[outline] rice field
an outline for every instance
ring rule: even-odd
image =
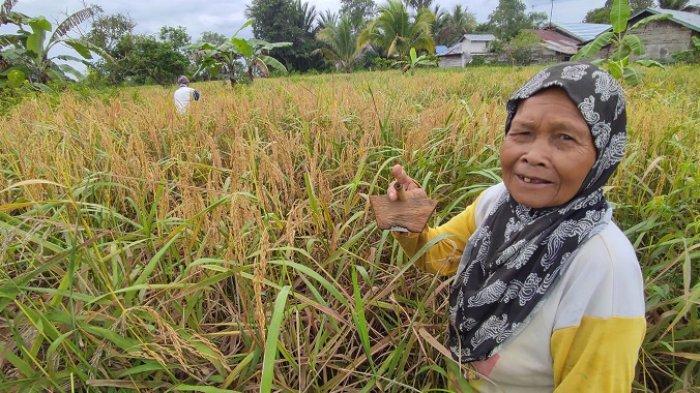
[[[384,192],[392,163],[401,162],[440,204],[431,224],[437,225],[459,212],[485,188],[499,181],[498,147],[503,133],[505,99],[538,69],[482,67],[463,71],[421,70],[411,77],[395,71],[267,79],[233,89],[217,81],[196,85],[204,97],[186,118],[177,116],[172,105],[172,90],[160,87],[129,88],[111,92],[73,91],[27,99],[0,118],[0,392],[146,392],[179,391],[218,392],[286,391],[440,392],[459,384],[444,355],[448,280],[418,271],[387,232],[377,230],[366,196]],[[700,392],[700,67],[681,66],[647,71],[643,85],[627,89],[630,144],[625,159],[607,190],[616,220],[637,249],[645,279],[648,327],[633,388],[634,392]]]

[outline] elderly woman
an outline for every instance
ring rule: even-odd
[[[476,372],[472,385],[482,392],[630,392],[640,346],[645,332],[643,286],[640,268],[632,245],[611,218],[612,209],[604,197],[602,189],[623,157],[626,139],[626,113],[622,89],[609,74],[589,63],[564,63],[542,70],[511,97],[507,104],[506,133],[500,152],[503,182],[487,189],[467,208],[442,226],[427,229],[419,234],[395,234],[406,254],[412,255],[435,236],[445,236],[419,260],[418,265],[429,272],[455,276],[449,298],[449,347],[454,358]],[[400,165],[392,169],[393,176],[406,190],[407,198],[424,196],[425,192],[406,174]],[[390,198],[397,198],[393,183],[388,189]]]

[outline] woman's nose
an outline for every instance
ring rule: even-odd
[[[547,148],[540,143],[533,143],[527,151],[521,156],[521,160],[526,163],[532,166],[545,166],[547,161]]]

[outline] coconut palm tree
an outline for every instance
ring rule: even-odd
[[[357,48],[357,37],[353,30],[353,24],[351,19],[346,14],[339,19],[337,23],[326,25],[317,35],[317,39],[326,45],[316,51],[322,54],[326,59],[334,63],[337,69],[347,72],[352,72],[355,64],[361,57],[362,50]]]
[[[436,5],[434,12],[436,16],[436,21],[433,30],[433,35],[435,42],[439,44],[450,45],[454,43],[458,40],[465,34],[475,29],[477,24],[475,16],[460,5],[455,5],[451,13],[442,10]]]
[[[367,27],[361,32],[358,38],[358,50],[371,43],[387,57],[407,57],[412,46],[418,51],[433,53],[435,44],[431,32],[435,17],[433,13],[427,8],[420,8],[413,17],[401,1],[395,0],[390,0],[384,6],[380,7],[378,17],[368,23]]]
[[[318,24],[321,29],[322,29],[328,26],[336,25],[338,22],[338,14],[335,13],[329,10],[327,10],[319,14],[318,20]]]
[[[406,6],[414,8],[415,10],[419,10],[421,8],[429,8],[433,2],[433,0],[403,0],[406,5]]]

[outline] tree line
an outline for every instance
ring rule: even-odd
[[[516,63],[525,64],[531,60],[531,51],[539,39],[527,30],[546,25],[547,15],[543,13],[527,13],[524,0],[501,0],[485,23],[478,23],[473,13],[459,4],[447,10],[429,0],[387,0],[379,5],[373,0],[342,0],[339,12],[320,12],[308,2],[300,0],[250,0],[245,12],[255,37],[252,41],[235,34],[230,37],[208,30],[194,40],[184,26],[163,26],[157,34],[135,33],[136,22],[124,14],[105,14],[99,6],[88,6],[75,12],[54,27],[44,16],[32,17],[15,11],[18,0],[5,0],[0,7],[0,25],[15,26],[16,33],[0,35],[0,87],[17,87],[27,82],[36,89],[45,89],[49,84],[74,79],[111,85],[169,84],[174,82],[178,75],[185,74],[199,79],[226,78],[234,82],[242,77],[275,72],[320,72],[335,71],[350,72],[356,69],[381,69],[403,64],[417,64],[418,55],[433,57],[437,45],[452,46],[466,33],[493,33],[498,40],[491,49],[504,53]],[[590,11],[584,21],[606,23],[614,0],[607,0],[604,6]],[[654,5],[654,0],[630,0],[632,12]],[[660,0],[662,7],[683,8],[688,0]],[[75,55],[54,55],[58,46],[72,48]],[[75,34],[79,25],[91,22],[86,34]],[[86,77],[74,66],[83,63],[87,71]],[[412,58],[411,49],[416,53]]]
[[[287,70],[298,72],[350,71],[360,68],[387,68],[397,60],[407,60],[411,48],[424,55],[433,55],[436,45],[452,45],[464,34],[470,32],[493,32],[502,42],[508,42],[522,30],[541,25],[547,19],[545,14],[526,14],[523,0],[501,0],[486,23],[479,24],[473,14],[460,4],[448,10],[433,4],[433,0],[390,0],[379,5],[373,0],[342,0],[339,12],[320,12],[308,2],[300,0],[251,0],[246,9],[246,16],[251,18],[254,38],[269,43],[290,42],[270,49],[269,53]],[[49,83],[84,78],[74,65],[83,63],[88,71],[85,80],[113,85],[124,84],[171,84],[179,74],[185,74],[207,79],[218,73],[200,69],[205,57],[202,44],[219,47],[233,39],[209,30],[193,40],[185,26],[163,26],[157,34],[135,33],[136,22],[125,14],[105,14],[99,6],[88,6],[75,12],[55,27],[43,16],[33,17],[15,11],[17,0],[5,0],[0,7],[0,25],[16,26],[16,33],[0,35],[0,86],[16,86],[26,81],[38,88],[45,88]],[[51,55],[57,46],[71,47],[77,53],[73,55]],[[85,34],[75,34],[78,26],[89,21],[91,25]]]

